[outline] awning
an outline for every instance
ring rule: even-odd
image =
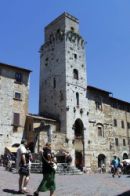
[[[5,147],[5,151],[7,151],[12,153],[16,153],[18,148],[16,147]]]

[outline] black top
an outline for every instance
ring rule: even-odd
[[[54,171],[52,166],[51,163],[46,162],[48,161],[48,155],[52,154],[51,153],[51,149],[47,147],[46,147],[44,148],[43,149],[42,159],[43,169],[43,174],[45,174],[50,173]]]

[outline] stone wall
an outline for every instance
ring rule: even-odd
[[[130,122],[130,113],[126,109],[127,104],[125,102],[116,100],[118,101],[115,101],[118,102],[124,106],[124,109],[119,109],[118,105],[117,108],[113,107],[114,106],[112,105],[116,103],[109,96],[109,94],[105,94],[95,90],[95,92],[89,89],[87,94],[89,102],[89,116],[88,114],[89,120],[89,127],[90,133],[88,151],[90,151],[91,157],[91,165],[95,165],[94,167],[98,168],[98,156],[102,153],[105,157],[105,163],[108,169],[114,154],[116,154],[122,161],[123,157],[124,153],[126,153],[129,157],[129,144],[128,146],[129,132],[130,130],[128,130],[127,123]],[[117,121],[117,125],[115,128],[114,123],[114,119],[118,120]],[[121,123],[122,120],[124,123],[124,128],[122,128]],[[118,140],[118,145],[116,145],[115,138],[119,139]],[[125,144],[123,144],[123,139],[125,140]],[[99,104],[98,106],[96,105]]]
[[[0,127],[0,144],[1,142],[0,154],[4,154],[4,147],[13,145],[14,143],[18,143],[20,142],[22,137],[25,124],[25,121],[26,115],[28,111],[28,105],[29,85],[29,72],[24,70],[7,65],[0,64],[0,70],[1,68],[0,77]],[[18,126],[13,124],[14,113],[18,113],[20,116],[20,120]],[[22,75],[22,82],[20,83],[16,82],[15,77],[16,72],[17,73],[21,73]],[[17,98],[15,97],[15,93],[20,93],[21,97]]]

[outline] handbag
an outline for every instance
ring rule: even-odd
[[[52,167],[55,172],[57,169],[57,164],[53,162],[53,163]]]
[[[21,175],[28,176],[29,174],[29,170],[28,166],[21,166],[19,170],[19,174]]]

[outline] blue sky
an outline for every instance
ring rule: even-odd
[[[39,71],[40,59],[38,51],[41,45],[44,41],[44,27],[54,19],[65,11],[68,12],[78,18],[80,22],[80,32],[87,43],[86,47],[88,84],[108,91],[112,92],[114,97],[130,102],[130,0],[47,0],[1,0],[0,3],[0,62],[6,63],[26,68],[32,70],[30,84],[29,113],[38,113],[39,93]]]

